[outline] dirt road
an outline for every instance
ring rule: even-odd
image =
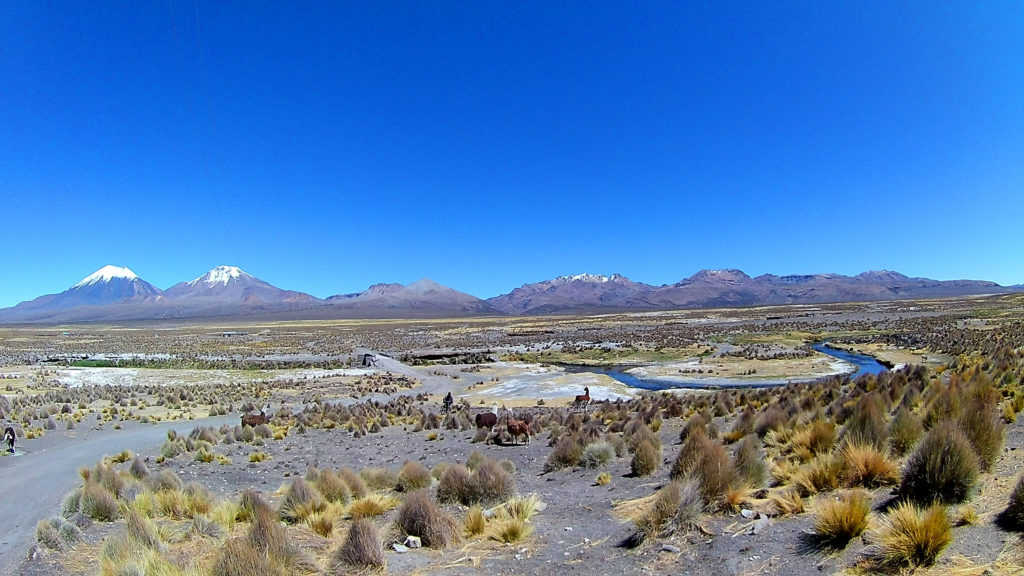
[[[154,424],[125,423],[123,430],[113,430],[109,423],[104,430],[90,429],[83,423],[78,431],[70,432],[51,431],[42,439],[21,441],[18,445],[18,454],[0,457],[0,514],[4,527],[0,541],[0,574],[14,575],[35,540],[35,529],[39,520],[58,514],[63,497],[82,481],[76,471],[83,466],[92,466],[104,456],[116,454],[124,450],[151,452],[161,444],[166,437],[167,430],[173,428],[185,433],[200,425],[218,426],[223,423],[237,423],[238,415]]]

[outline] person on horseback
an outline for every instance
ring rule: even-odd
[[[451,412],[454,400],[451,392],[449,391],[445,397],[443,401],[443,412],[448,415]]]

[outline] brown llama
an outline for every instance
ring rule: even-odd
[[[580,395],[576,395],[573,403],[571,409],[574,411],[582,411],[586,413],[587,407],[591,400],[589,392],[589,387],[584,387],[584,394]]]

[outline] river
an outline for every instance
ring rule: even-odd
[[[811,376],[805,379],[793,378],[782,380],[761,379],[757,380],[713,377],[672,380],[643,379],[626,372],[629,366],[618,366],[610,368],[587,366],[564,365],[565,371],[578,373],[587,372],[604,374],[630,387],[646,390],[687,389],[727,389],[738,388],[743,389],[777,387],[796,382],[816,379]],[[889,369],[874,358],[869,356],[832,348],[823,342],[812,345],[813,349],[819,352],[847,362],[855,366],[857,370],[849,374],[852,379],[865,374],[878,374]]]

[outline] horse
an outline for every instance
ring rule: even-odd
[[[262,424],[266,424],[270,420],[270,416],[266,414],[266,410],[270,408],[268,404],[258,414],[252,413],[246,413],[241,416],[241,425],[243,426],[247,425],[251,427],[255,427]]]
[[[586,412],[589,403],[591,399],[589,393],[589,387],[584,387],[584,395],[576,395],[573,403],[571,409],[574,411],[581,411]]]
[[[14,428],[12,427],[6,427],[3,440],[8,444],[8,450],[11,454],[15,452],[16,435]]]

